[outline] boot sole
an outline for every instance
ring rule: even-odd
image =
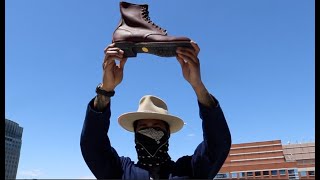
[[[190,42],[145,42],[141,43],[123,42],[117,42],[116,41],[115,46],[123,50],[124,52],[124,56],[127,57],[136,57],[138,52],[139,53],[147,53],[155,55],[162,57],[172,57],[176,56],[176,51],[177,47],[182,47],[193,48]]]

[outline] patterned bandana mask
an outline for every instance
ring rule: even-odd
[[[142,166],[147,167],[158,166],[170,160],[171,159],[167,152],[168,150],[168,142],[169,136],[167,132],[162,130],[159,128],[145,128],[147,129],[142,129],[135,133],[135,140],[136,146],[135,146],[138,156],[138,164]]]

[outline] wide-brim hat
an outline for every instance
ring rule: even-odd
[[[139,104],[138,110],[135,112],[131,112],[125,113],[119,116],[118,119],[118,123],[125,129],[131,132],[134,132],[134,127],[133,125],[136,120],[145,119],[155,119],[164,121],[168,124],[170,129],[170,133],[174,133],[178,131],[182,128],[184,124],[183,120],[178,117],[169,114],[168,109],[166,104],[163,100],[158,97],[151,95],[145,95],[140,99]]]

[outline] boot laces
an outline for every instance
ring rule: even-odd
[[[142,7],[142,13],[143,17],[146,21],[154,26],[165,33],[166,34],[167,34],[167,30],[164,29],[159,26],[153,22],[152,21],[149,16],[149,12],[146,7]]]

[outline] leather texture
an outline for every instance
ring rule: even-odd
[[[135,42],[133,43],[142,42],[178,42],[182,41],[184,42],[188,41],[189,43],[190,39],[186,37],[179,37],[171,36],[167,35],[167,31],[157,25],[150,20],[148,8],[148,4],[134,4],[126,2],[120,2],[120,6],[121,18],[119,24],[113,34],[112,42]]]

